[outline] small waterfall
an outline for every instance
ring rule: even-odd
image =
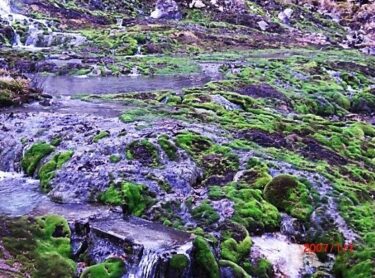
[[[142,56],[141,48],[142,47],[138,45],[136,54],[134,55],[137,56]]]
[[[116,25],[120,28],[124,27],[123,26],[123,18],[121,17],[122,18],[118,17],[120,18],[116,18]]]
[[[147,250],[143,250],[142,258],[141,259],[139,263],[132,268],[128,274],[127,278],[151,278],[155,277],[155,275],[157,268],[160,256],[159,252],[149,249]]]
[[[133,67],[130,74],[128,75],[131,77],[138,77],[140,75],[138,71],[138,69],[135,65],[135,67]]]
[[[86,39],[85,37],[79,34],[71,33],[54,32],[50,26],[50,22],[46,20],[41,20],[29,18],[26,16],[12,12],[10,0],[0,0],[0,18],[12,27],[13,31],[15,35],[11,45],[14,47],[20,47],[34,49],[34,48],[47,47],[68,43],[71,45],[79,45],[83,43]],[[25,39],[25,44],[23,45],[21,41],[21,37],[13,27],[16,23],[20,23],[28,27],[27,37]]]

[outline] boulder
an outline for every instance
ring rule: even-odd
[[[177,3],[173,0],[158,0],[156,4],[155,10],[151,13],[150,17],[156,19],[171,19],[178,20],[182,18],[182,14],[179,10]]]

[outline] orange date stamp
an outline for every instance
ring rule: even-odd
[[[349,252],[353,252],[354,248],[353,244],[352,243],[348,244],[334,243],[305,243],[304,246],[304,252],[307,253],[334,253]]]

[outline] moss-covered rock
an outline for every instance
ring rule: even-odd
[[[40,181],[40,185],[43,191],[49,192],[50,188],[50,182],[53,178],[55,175],[56,170],[60,169],[63,165],[65,163],[73,156],[74,152],[72,151],[67,151],[65,152],[61,152],[56,155],[49,161],[43,165],[40,169],[38,174]]]
[[[193,241],[193,269],[192,267],[194,277],[201,278],[209,277],[210,278],[219,278],[220,274],[218,265],[214,255],[211,250],[209,245],[203,237],[199,236]]]
[[[169,262],[169,266],[173,269],[178,271],[181,272],[189,266],[189,259],[186,255],[182,254],[175,254],[177,255],[173,255]]]
[[[127,159],[133,160],[137,160],[143,164],[151,166],[158,166],[160,162],[159,154],[158,150],[152,143],[145,139],[142,140],[134,141],[127,146],[126,149],[126,155]]]
[[[150,193],[144,185],[137,184],[130,182],[123,182],[119,184],[112,184],[107,190],[103,192],[98,196],[98,200],[104,204],[115,205],[122,205],[124,212],[137,216],[141,216],[144,212],[153,202],[153,198]]]
[[[292,176],[286,175],[279,175],[272,180],[264,189],[264,195],[267,200],[278,208],[285,211],[295,217],[302,220],[307,221],[311,214],[313,210],[313,201],[310,195],[309,190],[305,184],[301,182],[296,178]]]
[[[80,278],[120,278],[125,272],[125,265],[123,261],[121,259],[117,258],[110,258],[101,263],[91,266],[85,269],[81,275]]]
[[[223,187],[214,186],[209,188],[209,194],[210,198],[221,199],[225,197],[233,201],[235,210],[234,214],[232,218],[234,221],[246,227],[250,232],[259,233],[265,231],[272,231],[278,228],[280,223],[280,216],[276,207],[263,199],[261,191],[256,189],[244,188],[235,183],[231,183]]]
[[[76,265],[71,259],[70,230],[67,222],[63,217],[56,215],[47,215],[42,217],[32,218],[4,219],[0,233],[1,239],[3,241],[5,249],[15,258],[15,261],[20,263],[23,272],[31,274],[34,277],[57,277],[70,278],[74,277]]]
[[[213,208],[208,201],[204,201],[198,206],[193,209],[191,213],[193,217],[199,221],[202,225],[206,226],[214,223],[218,221],[220,217],[219,215]]]
[[[176,141],[177,146],[178,146],[186,151],[191,155],[194,157],[198,157],[199,156],[204,152],[208,150],[212,145],[213,144],[211,140],[198,134],[193,133],[189,132],[185,132],[185,133],[178,134],[175,139]]]
[[[158,138],[158,142],[163,151],[164,151],[169,159],[174,161],[178,159],[178,152],[177,148],[169,139],[167,135],[163,135]]]
[[[39,163],[44,157],[48,155],[54,151],[54,147],[51,145],[47,143],[43,142],[38,142],[40,143],[36,143],[29,148],[25,153],[22,159],[22,160],[21,164],[24,171],[29,175],[33,175]]]

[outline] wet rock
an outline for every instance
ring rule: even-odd
[[[261,21],[259,21],[258,24],[259,28],[263,31],[266,31],[269,25],[268,24],[268,23],[263,20]]]
[[[182,18],[182,15],[177,4],[174,0],[158,0],[156,4],[155,10],[151,13],[150,17],[157,19],[171,19],[178,20]]]
[[[290,22],[291,17],[293,13],[293,10],[289,8],[286,9],[278,14],[278,18],[285,24],[289,24]]]
[[[206,5],[200,0],[193,0],[189,5],[190,8],[198,8],[198,9],[206,7]]]

